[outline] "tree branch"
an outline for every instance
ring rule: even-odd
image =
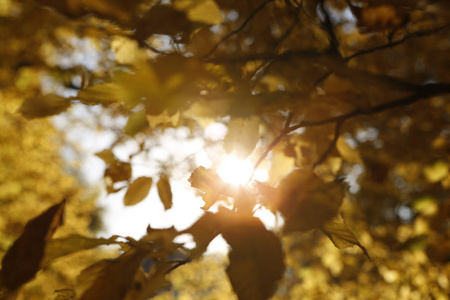
[[[392,48],[396,46],[401,44],[410,39],[427,36],[438,32],[442,30],[450,28],[450,25],[444,25],[433,29],[422,31],[418,31],[403,37],[403,38],[399,40],[394,42],[390,42],[386,44],[378,46],[373,48],[361,50],[351,55],[344,58],[345,61],[348,61],[356,57],[368,54],[384,49],[388,48]]]
[[[412,95],[373,107],[367,110],[357,109],[349,113],[338,116],[316,121],[303,121],[295,125],[290,126],[287,121],[285,126],[278,136],[268,145],[263,153],[259,158],[255,164],[252,175],[249,181],[252,179],[255,171],[259,165],[273,148],[277,145],[279,141],[290,133],[300,128],[315,127],[333,123],[336,123],[335,134],[333,141],[319,159],[313,166],[314,167],[323,162],[332,150],[335,145],[338,138],[340,129],[343,123],[347,120],[358,116],[375,114],[380,112],[415,103],[421,100],[440,95],[450,94],[450,84],[440,83],[432,83],[416,87],[417,91]]]
[[[217,50],[218,47],[224,42],[232,36],[238,33],[245,28],[250,21],[254,18],[256,14],[262,10],[265,6],[271,2],[275,1],[273,0],[266,0],[250,14],[247,18],[239,27],[234,30],[231,31],[227,34],[220,40],[216,44],[208,53],[203,56],[203,58],[207,58],[208,57]]]
[[[313,165],[312,167],[313,169],[324,162],[331,152],[335,146],[340,134],[340,130],[344,121],[338,121],[335,126],[334,137],[330,144],[325,151],[320,157]]]
[[[339,42],[334,31],[334,29],[329,15],[327,10],[325,6],[325,0],[321,0],[319,6],[321,11],[324,16],[324,20],[322,23],[329,36],[330,46],[329,50],[331,53],[338,54],[339,54],[340,57],[339,46]]]

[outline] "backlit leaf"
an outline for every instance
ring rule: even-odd
[[[281,243],[277,236],[272,232],[267,230],[259,219],[251,216],[243,216],[226,209],[221,209],[218,213],[221,219],[221,223],[220,232],[231,248],[229,255],[229,265],[227,269],[227,273],[234,290],[239,299],[252,300],[256,300],[269,299],[275,291],[277,282],[282,278],[285,268]]]
[[[185,11],[189,20],[195,22],[203,23],[209,25],[215,25],[219,24],[222,20],[222,15],[216,3],[212,0],[175,0],[174,3],[174,7],[178,10]]]
[[[27,98],[22,104],[19,111],[23,116],[30,119],[34,118],[38,118],[50,116],[58,114],[67,110],[71,104],[69,100],[61,96],[54,94],[48,94],[46,95],[41,95],[31,98]]]
[[[125,134],[130,135],[128,136],[133,136],[137,133],[148,127],[148,123],[146,119],[146,114],[145,109],[143,109],[139,111],[130,116],[126,125],[124,129]]]
[[[164,206],[165,210],[171,209],[172,205],[172,193],[170,184],[169,180],[167,176],[163,174],[164,175],[161,175],[159,180],[157,184],[157,188],[160,199]]]
[[[33,219],[29,221],[25,227],[24,231],[21,235],[8,250],[2,260],[2,269],[0,274],[2,284],[9,289],[13,290],[19,287],[33,278],[40,268],[43,257],[46,244],[51,238],[56,230],[63,222],[64,209],[66,201],[64,199],[62,202],[51,207],[45,212]]]
[[[349,230],[341,216],[337,215],[334,219],[326,222],[322,225],[320,229],[327,235],[332,242],[337,248],[342,249],[350,247],[355,245],[359,247],[370,260],[370,257],[367,251],[361,244],[353,233]]]
[[[228,125],[228,131],[226,136],[224,139],[224,148],[227,154],[232,154],[230,153],[235,152],[238,157],[242,158],[246,158],[254,149],[259,139],[259,121],[257,117],[253,116],[248,118],[232,118]]]
[[[336,142],[336,147],[340,155],[346,160],[352,163],[358,164],[362,164],[362,160],[358,150],[354,148],[353,149],[341,135]]]
[[[46,266],[52,261],[60,257],[74,253],[84,250],[91,249],[97,247],[101,245],[108,245],[116,243],[116,237],[112,237],[108,239],[100,238],[90,238],[79,235],[74,234],[67,237],[58,239],[53,239],[47,242],[45,249],[44,257],[42,260],[42,266]]]
[[[206,210],[210,208],[218,199],[225,187],[225,184],[214,170],[203,167],[199,167],[192,173],[189,179],[191,186],[200,190],[205,193],[201,195],[205,203],[205,204],[202,208]]]
[[[85,88],[79,91],[77,96],[82,103],[90,105],[102,104],[105,105],[116,102],[120,101],[120,90],[118,86],[114,83],[102,83]]]
[[[423,171],[424,174],[426,178],[429,182],[438,182],[445,178],[449,172],[449,165],[447,162],[440,160],[442,161],[437,161],[434,163],[425,167]]]
[[[125,206],[129,206],[134,205],[140,202],[146,198],[152,185],[152,178],[150,177],[140,177],[136,179],[129,186],[124,198],[124,204]]]

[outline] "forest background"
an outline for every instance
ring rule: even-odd
[[[448,299],[450,292],[450,102],[450,65],[449,2],[444,0],[347,1],[341,0],[209,0],[133,1],[78,0],[0,0],[0,208],[1,299],[355,299]],[[162,208],[170,213],[179,202],[205,211],[191,227],[147,228],[143,237],[115,236],[98,239],[102,215],[97,199],[104,193],[119,195],[125,206],[141,205],[156,190]],[[112,140],[95,154],[105,164],[103,192],[81,175],[79,158],[87,155],[68,135],[78,126],[94,132],[107,132]],[[216,163],[205,165],[178,149],[179,154],[163,161],[151,155],[161,137],[172,134],[178,140],[177,131],[187,140],[201,139]],[[220,172],[220,161],[229,158],[250,163],[253,170],[241,184],[228,182]],[[226,257],[202,256],[216,236],[222,236],[230,249]],[[173,189],[180,177],[198,193],[200,201],[183,201]],[[223,129],[224,139],[209,138],[206,132],[214,125]],[[275,221],[272,225],[254,216],[263,211],[272,211]],[[135,162],[144,156],[152,164],[147,172]],[[256,180],[259,170],[267,171],[267,178]],[[244,172],[236,166],[232,178]],[[133,149],[126,156],[118,149]],[[188,236],[190,243],[179,242]]]

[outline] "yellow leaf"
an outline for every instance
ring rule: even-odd
[[[437,161],[434,163],[425,167],[423,171],[424,174],[427,180],[432,183],[441,181],[442,180],[446,177],[449,172],[449,165],[447,162],[440,160],[441,161]]]
[[[223,18],[219,8],[216,3],[212,0],[176,0],[174,3],[174,7],[178,10],[187,12],[187,16],[190,21],[197,22],[209,25],[216,25],[222,22]]]
[[[140,202],[147,197],[148,194],[152,184],[152,178],[148,177],[140,177],[136,179],[129,186],[124,198],[124,204],[125,206],[129,206],[134,205]]]
[[[74,234],[63,238],[57,239],[53,239],[48,242],[45,249],[45,254],[41,264],[42,266],[46,266],[53,260],[63,256],[78,252],[84,250],[91,249],[101,245],[107,245],[111,244],[116,243],[116,237],[112,237],[108,239],[100,238],[90,238]]]
[[[235,152],[238,157],[243,159],[250,155],[254,149],[259,139],[259,120],[257,116],[253,116],[248,118],[231,118],[231,119],[228,125],[228,131],[226,136],[224,139],[224,148],[227,154],[232,154],[230,153]]]
[[[367,251],[361,244],[353,233],[348,229],[341,216],[337,215],[335,218],[326,222],[321,226],[321,230],[327,235],[332,242],[338,249],[342,249],[350,247],[354,245],[359,246],[366,256],[370,259],[370,257]]]
[[[77,96],[80,101],[85,104],[91,105],[102,104],[104,105],[120,101],[120,88],[114,83],[103,83],[99,84],[85,88],[79,91]]]
[[[49,94],[45,95],[40,95],[33,98],[27,98],[22,104],[19,111],[23,116],[30,119],[34,118],[38,118],[50,116],[58,114],[65,111],[71,105],[70,100],[55,94]]]
[[[139,111],[130,116],[126,125],[124,129],[125,134],[132,136],[146,128],[148,125],[146,118],[146,114],[145,109],[143,109]]]
[[[280,152],[274,152],[274,153],[271,160],[271,167],[269,171],[270,181],[273,185],[277,184],[282,178],[286,177],[286,175],[290,173],[295,164],[295,159],[291,157],[284,155],[284,153]]]
[[[208,209],[217,201],[225,186],[225,184],[214,170],[203,168],[205,167],[199,167],[190,175],[189,181],[192,187],[199,189],[205,193],[201,195],[205,203],[205,204],[202,208],[206,210]]]
[[[171,209],[172,205],[172,193],[170,184],[169,180],[167,176],[163,174],[164,175],[161,175],[159,180],[157,184],[157,188],[160,199],[164,206],[165,210]]]
[[[116,157],[115,157],[113,153],[110,149],[106,149],[102,151],[94,154],[100,158],[104,161],[106,165],[109,165],[117,162],[118,161]]]

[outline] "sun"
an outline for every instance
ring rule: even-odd
[[[243,185],[247,184],[249,180],[252,175],[253,169],[253,165],[250,160],[246,159],[244,160],[238,158],[233,155],[225,156],[220,164],[217,169],[217,172],[221,179],[226,182],[235,185]],[[268,177],[268,172],[264,169],[258,168],[255,172],[253,179],[260,181],[267,181]]]

